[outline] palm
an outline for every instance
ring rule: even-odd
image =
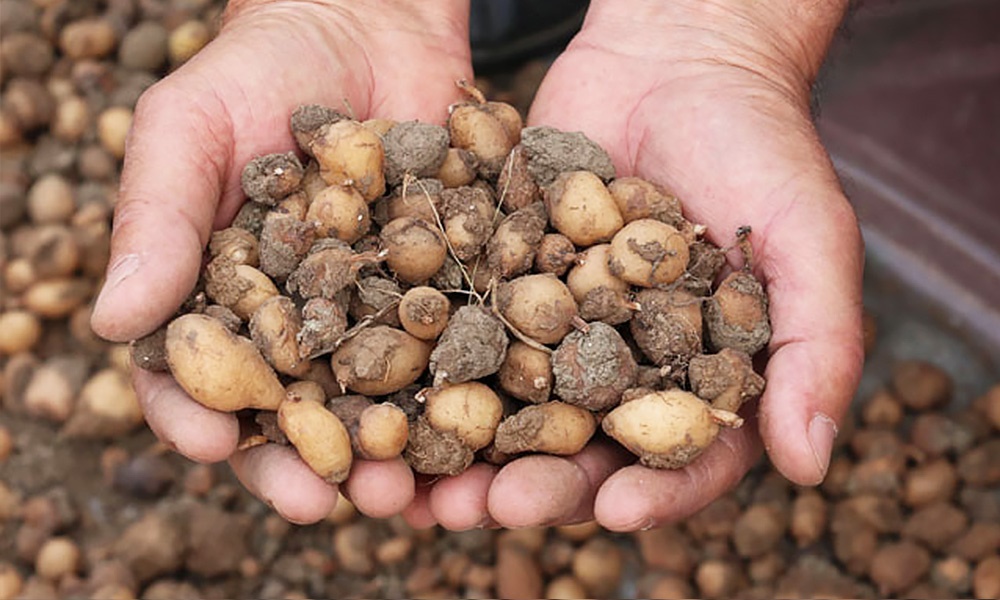
[[[853,392],[860,365],[859,326],[860,246],[853,214],[840,192],[828,160],[815,136],[802,99],[754,72],[708,61],[654,62],[626,56],[578,40],[552,67],[532,107],[531,122],[584,132],[609,151],[620,175],[638,175],[666,185],[680,197],[690,220],[707,225],[714,243],[731,245],[736,227],[749,224],[754,230],[755,270],[769,288],[774,334],[769,348],[768,389],[761,401],[760,432],[774,462],[787,476],[803,484],[822,478],[824,459],[809,451],[808,428],[817,413],[838,420]],[[655,473],[638,466],[628,466],[607,478],[596,497],[595,511],[597,518],[612,528],[627,529],[682,516],[699,508],[733,485],[755,461],[760,448],[754,426],[730,433],[684,473]]]
[[[801,170],[818,166],[801,158],[804,151],[825,167],[822,150],[808,133],[811,128],[801,108],[763,77],[725,65],[673,65],[662,62],[644,62],[590,47],[568,50],[553,66],[535,101],[530,120],[567,129],[582,129],[609,151],[620,173],[647,177],[666,185],[681,198],[690,219],[712,225],[710,232],[716,242],[729,242],[737,226],[751,224],[762,230],[770,221],[770,215],[781,210],[775,203],[785,198],[778,189],[803,173],[790,173],[783,168],[787,162],[797,161]]]
[[[375,115],[390,118],[442,121],[446,118],[445,106],[457,95],[452,82],[466,73],[467,67],[462,45],[444,41],[439,45],[427,43],[426,33],[373,24],[361,29],[347,11],[310,3],[288,2],[266,6],[256,14],[236,21],[190,63],[144,98],[148,114],[201,138],[199,146],[216,170],[209,179],[220,182],[222,202],[216,225],[226,223],[244,199],[238,183],[242,166],[260,154],[295,149],[287,122],[296,105],[312,103],[330,105],[363,119]],[[366,31],[370,39],[344,44],[350,30]],[[148,143],[158,143],[147,134]]]
[[[768,389],[762,401],[760,431],[777,466],[798,483],[814,483],[822,474],[822,458],[812,456],[804,429],[817,413],[837,418],[849,400],[859,368],[858,308],[860,267],[856,225],[802,108],[771,83],[740,69],[690,61],[668,64],[605,49],[585,30],[552,67],[536,97],[528,122],[582,131],[609,151],[620,175],[634,174],[668,185],[684,202],[688,218],[707,225],[715,242],[728,245],[737,227],[749,224],[755,229],[756,271],[766,281],[770,294],[774,336],[769,349]],[[682,471],[654,471],[631,463],[635,460],[607,441],[595,441],[575,457],[528,456],[498,468],[479,464],[463,474],[437,482],[408,512],[411,521],[461,529],[478,525],[531,526],[594,518],[610,529],[631,530],[690,515],[735,484],[757,459],[761,446],[755,419],[739,430],[728,430],[696,461]]]

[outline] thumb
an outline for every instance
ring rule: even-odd
[[[825,477],[838,424],[847,410],[857,385],[863,362],[861,317],[862,243],[853,211],[835,188],[816,186],[802,188],[796,199],[762,231],[763,244],[760,267],[767,280],[773,331],[766,374],[768,382],[760,407],[760,432],[773,464],[788,478],[801,485],[817,484]]]
[[[121,186],[115,210],[109,265],[103,287],[94,306],[91,322],[94,332],[111,341],[128,341],[150,333],[170,317],[194,287],[197,279],[203,249],[209,236],[226,174],[232,159],[232,127],[225,110],[215,95],[194,90],[182,78],[164,81],[147,91],[137,104],[123,168]]]

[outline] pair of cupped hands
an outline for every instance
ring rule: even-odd
[[[460,475],[429,480],[415,476],[403,461],[357,461],[340,490],[364,514],[383,518],[400,513],[416,528],[438,524],[449,529],[553,525],[594,519],[611,530],[637,530],[689,516],[735,485],[766,449],[774,466],[795,483],[812,486],[823,479],[839,421],[853,396],[863,360],[860,322],[862,246],[855,216],[844,196],[809,116],[809,89],[844,10],[842,0],[816,2],[727,0],[654,3],[637,0],[594,0],[582,30],[552,66],[534,101],[528,121],[586,134],[610,153],[619,175],[636,175],[663,184],[681,199],[688,219],[708,226],[710,240],[728,247],[738,226],[752,225],[755,271],[769,290],[773,337],[766,351],[767,387],[756,412],[741,429],[727,430],[692,465],[677,471],[648,470],[612,443],[596,440],[574,457],[526,456],[501,467],[478,463]],[[243,202],[240,171],[254,156],[296,148],[287,126],[292,109],[303,103],[341,106],[346,100],[358,119],[374,117],[444,123],[448,105],[462,99],[455,80],[472,78],[468,33],[468,0],[402,2],[233,0],[228,7],[220,34],[198,55],[143,94],[135,111],[115,214],[109,271],[91,319],[95,331],[109,340],[128,341],[152,332],[171,316],[194,286],[210,231],[227,226]],[[190,399],[169,375],[136,370],[133,381],[150,428],[168,445],[197,462],[228,461],[244,485],[289,521],[306,524],[326,517],[338,499],[338,487],[320,480],[289,448],[271,444],[239,451],[237,417],[209,410]]]

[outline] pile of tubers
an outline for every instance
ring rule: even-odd
[[[333,483],[346,479],[354,457],[379,461],[402,456],[417,473],[458,475],[477,459],[499,465],[522,453],[573,454],[581,450],[600,428],[652,468],[679,468],[693,461],[718,435],[721,427],[739,427],[739,406],[763,393],[764,381],[752,368],[751,357],[767,345],[770,333],[765,290],[752,273],[748,226],[736,233],[745,264],[719,280],[727,252],[704,239],[705,227],[685,220],[679,201],[660,185],[634,177],[616,177],[610,157],[586,136],[545,127],[523,127],[519,113],[509,104],[487,101],[478,90],[460,81],[469,100],[451,107],[448,126],[376,119],[360,122],[327,106],[303,105],[291,115],[291,131],[308,160],[304,165],[295,153],[260,156],[245,166],[241,182],[248,199],[229,228],[213,232],[198,285],[173,321],[131,346],[134,364],[150,370],[169,370],[190,397],[210,408],[241,414],[243,448],[264,443],[291,444],[318,475]]]

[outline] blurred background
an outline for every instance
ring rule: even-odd
[[[241,489],[224,465],[195,465],[161,446],[143,424],[127,382],[128,348],[98,340],[87,327],[91,302],[104,270],[124,138],[141,91],[188,59],[213,37],[223,3],[211,0],[0,0],[0,442],[0,598],[576,598],[815,598],[1000,598],[1000,135],[1000,4],[994,0],[869,1],[855,4],[834,45],[817,88],[817,123],[861,222],[868,250],[865,287],[867,364],[853,413],[841,432],[827,481],[814,490],[791,486],[763,460],[735,490],[684,522],[635,534],[611,534],[591,524],[515,531],[413,531],[399,519],[375,521],[357,514],[346,500],[320,525],[290,526]],[[561,0],[542,3],[473,2],[472,33],[479,87],[525,112],[550,60],[580,25],[587,3]]]

